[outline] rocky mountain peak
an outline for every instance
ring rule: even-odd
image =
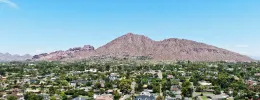
[[[181,60],[200,61],[241,61],[243,62],[248,61],[252,61],[254,60],[246,56],[230,51],[210,45],[190,40],[183,39],[171,38],[160,41],[155,41],[143,35],[140,35],[131,33],[127,33],[127,34],[117,38],[103,46],[100,47],[96,49],[94,49],[94,47],[89,45],[85,45],[83,48],[79,47],[70,49],[69,50],[57,53],[44,55],[46,56],[44,57],[39,57],[39,59],[47,60],[51,58],[51,59],[55,58],[56,60],[65,59],[79,59],[95,57],[100,56],[105,57],[103,56],[116,57],[121,57],[125,55],[130,56],[148,56],[152,58],[154,60],[173,60],[177,61]]]

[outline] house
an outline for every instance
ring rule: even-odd
[[[198,83],[199,83],[201,88],[202,87],[204,86],[205,87],[204,91],[209,92],[213,92],[215,91],[211,88],[215,87],[211,85],[213,84],[205,81],[199,81]]]
[[[85,84],[90,81],[87,80],[75,80],[70,83],[75,83],[80,85],[81,84]]]
[[[187,74],[183,71],[177,71],[183,76],[185,76]]]
[[[181,95],[177,95],[174,97],[167,97],[166,100],[182,100],[182,96]]]
[[[1,79],[4,80],[8,79],[6,78],[8,77],[3,77],[2,75]]]
[[[149,96],[151,95],[150,92],[144,91],[143,92],[142,91],[140,95],[144,95]]]
[[[15,88],[14,90],[13,88],[12,95],[13,95],[19,98],[17,99],[19,100],[24,100],[24,96],[22,90],[17,88]]]
[[[257,77],[260,77],[260,73],[255,73],[256,78]]]
[[[172,92],[176,95],[181,95],[182,91],[181,93],[181,90],[176,91]]]
[[[257,84],[257,82],[252,80],[247,80],[246,83],[251,86],[256,86]]]
[[[105,86],[105,81],[104,80],[100,80],[101,87],[104,88]]]
[[[93,73],[97,72],[97,69],[94,69],[92,68],[88,70],[85,69],[85,72],[93,72]]]
[[[238,79],[240,78],[234,75],[234,79],[236,80],[240,80]]]
[[[117,85],[113,85],[113,88],[117,88],[118,86]]]
[[[213,96],[213,98],[211,99],[216,100],[226,100],[229,96],[225,94],[222,94],[218,95]]]
[[[172,75],[167,75],[167,79],[173,79],[175,77]]]
[[[233,71],[235,69],[233,68],[227,68],[228,71]]]
[[[35,89],[35,90],[27,88],[26,91],[26,92],[35,93],[39,93],[42,92],[38,89]]]
[[[100,95],[96,96],[96,99],[94,100],[114,100],[114,99],[113,95]]]
[[[79,89],[86,91],[84,92],[89,92],[92,88],[93,87],[82,87]]]
[[[113,81],[118,79],[118,76],[120,76],[116,73],[111,73],[109,77],[109,79]]]
[[[173,91],[180,91],[181,89],[182,88],[178,85],[172,85],[170,90]]]
[[[203,86],[209,86],[213,84],[205,81],[199,81],[199,84]]]
[[[137,100],[156,100],[156,97],[152,95],[141,95],[139,96],[138,96],[134,99]]]
[[[71,99],[73,100],[88,100],[86,98],[82,97],[77,97],[75,98]]]
[[[149,86],[145,84],[144,83],[143,88],[147,88]]]
[[[112,89],[106,91],[108,92],[105,93],[109,94],[113,94],[114,90],[110,90]]]
[[[70,84],[72,87],[76,87],[77,83],[75,81],[71,81],[73,82],[70,82]]]
[[[30,79],[30,83],[36,83],[37,81],[37,79]]]
[[[41,80],[39,84],[46,84],[46,82]]]
[[[167,100],[176,100],[172,97],[168,96],[164,99]]]
[[[52,77],[51,80],[53,81],[57,80],[57,77]]]
[[[176,95],[175,100],[182,100],[182,95]]]
[[[144,89],[143,92],[147,92],[152,93],[154,91],[151,89]]]

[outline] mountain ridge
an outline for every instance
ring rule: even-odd
[[[62,60],[81,59],[89,58],[94,57],[105,57],[103,56],[112,57],[137,56],[147,56],[152,57],[153,60],[172,60],[176,61],[180,60],[201,61],[235,61],[244,62],[253,61],[253,59],[244,55],[243,55],[230,51],[210,45],[203,43],[190,40],[174,38],[170,38],[158,41],[153,40],[148,37],[143,35],[139,35],[131,33],[128,33],[113,40],[102,46],[95,49],[93,48],[95,47],[88,45],[93,49],[84,51],[77,51],[69,54],[72,56],[57,57],[59,58],[57,59],[56,58],[57,53],[54,52],[37,58],[32,58],[36,60]],[[69,55],[65,53],[64,55]]]
[[[0,53],[0,60],[1,62],[12,61],[24,61],[32,58],[32,56],[28,54],[22,55],[15,54],[13,55],[9,53]]]

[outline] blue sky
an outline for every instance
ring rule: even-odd
[[[258,0],[0,0],[0,52],[8,52],[14,54],[35,54],[43,52],[49,52],[57,50],[65,50],[72,47],[82,46],[88,44],[98,47],[103,45],[121,35],[131,32],[145,35],[155,40],[161,40],[167,38],[183,38],[202,42],[251,56],[255,58],[260,58],[260,39],[259,41],[260,35],[260,1]]]

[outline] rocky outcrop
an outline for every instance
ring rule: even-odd
[[[84,47],[79,47],[71,48],[65,51],[57,51],[49,53],[45,53],[33,56],[33,58],[31,59],[36,60],[57,60],[70,59],[79,57],[81,53],[86,53],[93,52],[95,50],[93,46],[89,45],[85,45]]]

